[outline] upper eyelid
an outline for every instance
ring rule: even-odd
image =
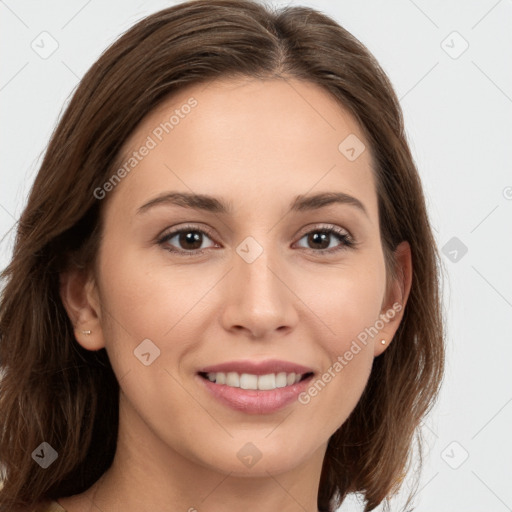
[[[195,225],[193,224],[187,224],[183,226],[175,228],[168,228],[170,231],[164,230],[163,234],[158,237],[160,238],[172,234],[178,233],[185,230],[191,230],[203,231],[210,236],[214,236],[211,229],[200,224]],[[299,234],[306,234],[312,231],[317,230],[319,231],[323,229],[329,230],[334,229],[341,230],[345,231],[348,235],[352,236],[352,233],[346,228],[335,224],[327,223],[315,223],[303,228],[299,232]]]
[[[335,224],[323,223],[317,223],[304,228],[299,231],[299,235],[302,236],[311,232],[312,231],[320,231],[324,230],[335,231],[344,231],[349,237],[353,238],[351,231],[344,227]]]
[[[187,231],[196,231],[203,232],[211,238],[215,238],[214,235],[210,229],[203,226],[197,225],[184,225],[186,226],[175,228],[170,228],[168,231],[166,230],[160,235],[156,238],[159,240],[166,238],[173,237],[182,232]]]

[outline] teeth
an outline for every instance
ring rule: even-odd
[[[276,387],[278,388],[285,387],[287,384],[287,375],[285,372],[281,372],[276,375]]]
[[[241,374],[234,372],[222,373],[224,372],[217,372],[215,373],[207,373],[206,376],[210,381],[219,384],[224,384],[231,387],[238,387],[242,389],[255,390],[271,390],[291,385],[300,381],[304,374],[288,373],[284,372],[261,375],[257,375],[245,373]]]
[[[275,374],[268,374],[266,375],[262,375],[258,377],[258,389],[263,390],[271,390],[276,388],[276,378]]]
[[[246,374],[245,373],[240,376],[240,388],[245,389],[258,389],[258,378],[256,375]]]
[[[240,381],[238,373],[234,372],[228,372],[226,376],[226,385],[233,387],[240,387]]]

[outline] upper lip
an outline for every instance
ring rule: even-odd
[[[262,361],[246,360],[231,361],[205,367],[199,370],[199,373],[216,373],[221,372],[225,373],[232,372],[236,372],[240,374],[245,373],[257,375],[263,375],[282,372],[299,374],[314,373],[312,369],[302,365],[282,360],[271,359]]]

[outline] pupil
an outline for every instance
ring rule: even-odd
[[[201,234],[197,232],[182,232],[180,235],[180,244],[188,245],[187,244],[193,245],[193,247],[187,247],[185,248],[191,249],[195,249],[200,248],[201,244]]]
[[[319,244],[319,242],[322,246],[322,249],[326,248],[329,246],[328,233],[318,233],[318,232],[309,235],[309,241],[314,243],[312,244]]]

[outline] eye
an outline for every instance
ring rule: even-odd
[[[201,254],[205,248],[216,246],[206,231],[195,226],[187,226],[170,232],[163,235],[157,242],[164,247],[164,249],[174,253],[178,253],[183,255],[190,256]],[[203,246],[205,239],[209,239],[212,243],[210,246]]]
[[[306,239],[306,244],[309,244],[305,248],[310,251],[317,253],[334,253],[348,248],[352,248],[356,245],[355,241],[347,231],[337,227],[324,227],[312,230],[306,233],[299,241]]]
[[[212,240],[212,236],[207,230],[194,226],[187,226],[173,230],[161,236],[157,242],[166,250],[172,253],[185,256],[192,256],[204,253],[204,249],[214,247],[220,247]],[[317,254],[331,254],[346,249],[355,247],[357,243],[347,231],[337,227],[332,226],[318,228],[305,233],[298,242],[299,246],[303,247],[308,251]],[[307,246],[301,246],[300,242],[305,239]],[[202,245],[209,240],[211,245]]]

